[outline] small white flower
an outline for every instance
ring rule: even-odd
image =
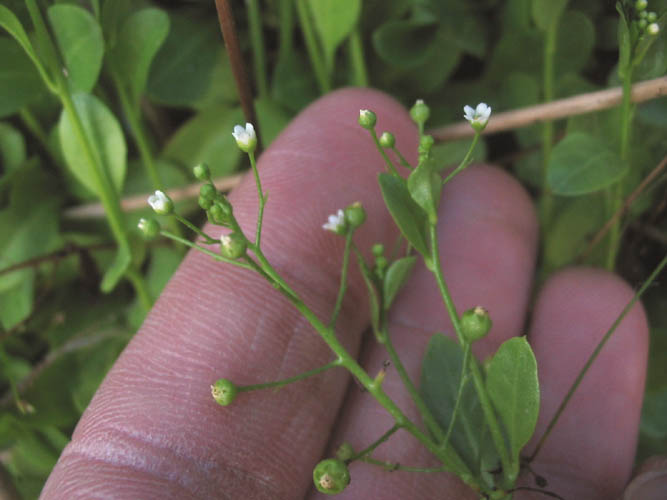
[[[152,194],[148,199],[148,203],[157,214],[166,215],[173,211],[173,202],[163,191],[157,190],[153,196]]]
[[[481,131],[486,125],[491,114],[491,107],[484,103],[479,103],[475,109],[469,106],[468,105],[464,106],[464,118],[469,121],[472,127],[477,131]]]
[[[138,227],[141,231],[145,231],[147,229],[148,225],[148,220],[144,218],[140,218],[139,222],[138,223]]]
[[[660,30],[659,25],[656,23],[652,23],[647,26],[647,33],[654,36],[658,34]]]
[[[346,228],[345,215],[343,210],[339,209],[336,214],[329,215],[328,220],[325,224],[321,225],[323,229],[331,231],[338,234],[342,234]]]
[[[221,245],[227,249],[229,249],[232,243],[232,238],[228,235],[221,235],[220,238]]]
[[[234,137],[239,148],[243,151],[247,153],[254,151],[257,143],[257,139],[255,131],[253,125],[250,123],[246,123],[245,128],[240,125],[236,125],[232,133]]]

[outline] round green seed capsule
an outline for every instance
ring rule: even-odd
[[[214,201],[209,198],[204,198],[200,196],[198,198],[198,203],[200,207],[204,210],[209,210],[212,206]]]
[[[350,481],[350,475],[347,465],[342,461],[338,459],[326,459],[317,464],[313,471],[313,478],[316,488],[323,493],[332,495],[340,493],[346,488]]]
[[[652,23],[657,21],[657,13],[653,11],[647,13],[646,20],[649,22],[647,23]]]
[[[366,109],[359,110],[359,115],[358,122],[360,126],[364,128],[369,130],[374,128],[377,120],[375,113],[371,111]]]
[[[226,406],[232,403],[238,393],[238,388],[234,383],[227,379],[218,379],[211,387],[211,393],[215,401],[222,406]]]
[[[492,326],[492,322],[487,311],[483,308],[479,306],[464,312],[461,318],[461,328],[463,336],[467,342],[471,343],[486,337]]]
[[[413,121],[418,124],[424,124],[428,119],[430,115],[430,111],[429,107],[425,104],[423,100],[418,99],[410,110],[410,115]]]
[[[206,184],[202,185],[200,189],[200,197],[212,200],[214,200],[217,194],[217,191],[215,187],[211,184]]]
[[[638,11],[642,11],[646,9],[648,4],[647,0],[637,0],[635,3],[635,9]]]
[[[210,179],[210,170],[208,166],[204,163],[198,165],[193,168],[194,177],[201,181],[206,181]]]
[[[233,232],[228,235],[223,235],[219,238],[221,243],[220,248],[221,255],[229,259],[238,259],[246,253],[247,245],[247,241],[241,234]]]
[[[395,144],[395,139],[394,135],[389,132],[384,131],[381,135],[379,139],[379,142],[382,147],[387,148],[392,148]]]
[[[160,225],[157,221],[153,219],[149,219],[141,218],[138,223],[138,227],[146,239],[150,240],[156,237],[160,232]]]
[[[344,212],[346,221],[352,229],[356,229],[364,223],[366,219],[366,213],[363,207],[360,202],[356,202],[345,208]]]

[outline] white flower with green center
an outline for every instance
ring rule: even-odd
[[[238,146],[241,150],[247,153],[255,151],[257,139],[254,127],[251,123],[246,123],[245,128],[239,124],[235,126],[232,134],[235,139]]]
[[[329,215],[328,220],[326,223],[322,225],[323,229],[331,231],[338,234],[344,234],[346,227],[345,215],[343,210],[339,209],[336,214]]]
[[[158,190],[152,195],[148,199],[148,203],[156,213],[162,215],[166,215],[170,214],[173,210],[173,203],[171,199],[162,191]]]
[[[491,107],[484,103],[479,103],[475,109],[468,105],[464,106],[464,117],[471,125],[475,130],[479,132],[485,128],[491,114]]]

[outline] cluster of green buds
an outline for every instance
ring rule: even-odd
[[[648,8],[648,0],[636,0],[634,4],[635,13],[637,17],[636,24],[641,35],[645,33],[651,36],[655,36],[660,32],[660,28],[657,22],[658,17],[656,12],[647,10]]]

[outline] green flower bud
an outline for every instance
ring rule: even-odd
[[[212,201],[215,200],[216,196],[218,192],[216,188],[212,184],[206,183],[208,184],[203,184],[200,189],[200,197],[212,200]]]
[[[380,243],[377,243],[372,246],[372,253],[376,258],[382,256],[383,256],[385,249],[384,250],[384,245]]]
[[[648,15],[648,12],[646,11],[641,11],[639,14],[639,18],[642,19],[646,19]]]
[[[358,121],[359,125],[366,129],[370,130],[374,128],[377,120],[375,113],[369,110],[363,109],[359,111],[359,116]]]
[[[383,256],[377,256],[375,261],[374,271],[380,279],[384,279],[385,273],[388,266],[388,260]]]
[[[345,441],[338,449],[336,452],[336,458],[342,461],[347,461],[355,455],[355,452],[351,444]]]
[[[238,233],[231,233],[228,235],[221,235],[220,240],[221,244],[220,249],[221,255],[229,259],[237,259],[246,253],[247,243],[245,237]]]
[[[638,11],[642,11],[646,9],[648,4],[647,0],[637,0],[635,3],[635,9]]]
[[[366,218],[366,213],[363,207],[360,202],[356,202],[348,206],[344,211],[345,219],[351,228],[355,229],[361,226],[365,222]]]
[[[228,201],[223,197],[217,197],[212,206],[208,209],[207,214],[210,222],[214,224],[224,226],[229,225],[232,215],[232,208]]]
[[[643,31],[647,28],[648,24],[648,23],[647,19],[640,19],[637,21],[637,25],[639,29]]]
[[[193,168],[194,177],[201,181],[208,181],[211,175],[209,167],[205,163],[201,163]]]
[[[238,387],[234,383],[227,379],[218,379],[211,387],[211,393],[215,401],[222,406],[226,406],[232,403],[238,393]]]
[[[434,138],[429,135],[425,135],[421,137],[420,142],[418,148],[419,153],[422,154],[428,154],[428,153],[431,149],[434,143]]]
[[[382,147],[386,148],[390,148],[394,147],[395,143],[395,139],[394,135],[389,132],[384,131],[381,135],[379,139],[379,142]]]
[[[200,207],[204,210],[209,210],[213,205],[213,200],[209,198],[204,198],[200,196],[198,198],[198,203]]]
[[[350,482],[350,475],[347,465],[342,461],[338,459],[327,459],[318,463],[313,472],[313,478],[315,486],[320,492],[331,495],[341,493]]]
[[[487,311],[480,306],[474,308],[464,312],[461,318],[461,328],[464,339],[470,343],[474,342],[483,338],[488,334],[492,326],[492,322]]]
[[[648,22],[649,23],[653,23],[657,21],[657,13],[653,11],[647,13],[646,19]]]
[[[425,104],[423,100],[418,99],[410,110],[410,115],[412,119],[415,123],[423,125],[428,119],[430,115],[430,111],[429,107]]]
[[[160,226],[158,222],[153,219],[149,219],[141,218],[138,223],[138,227],[141,231],[146,239],[152,239],[157,236],[160,232]]]

